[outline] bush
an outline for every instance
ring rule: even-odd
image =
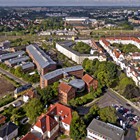
[[[11,95],[7,95],[5,98],[1,98],[0,101],[0,107],[1,107],[13,101],[14,101],[14,99]]]

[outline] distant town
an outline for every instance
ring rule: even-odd
[[[75,7],[70,6],[64,7],[58,6],[56,7],[0,7],[0,140],[140,140],[140,7]]]

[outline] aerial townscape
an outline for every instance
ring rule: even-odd
[[[122,0],[118,1],[110,0],[73,0],[69,1],[63,0],[0,0],[0,140],[140,140],[140,0]]]

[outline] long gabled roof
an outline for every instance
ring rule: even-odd
[[[124,134],[124,130],[114,125],[100,121],[100,120],[93,119],[92,121],[87,128],[89,130],[93,131],[99,135],[103,135],[101,136],[108,138],[110,140],[122,140],[122,138]]]
[[[47,74],[42,76],[44,79],[48,80],[63,74],[74,71],[83,70],[83,67],[81,65],[77,65],[77,66],[70,67],[59,69],[56,70],[48,73]]]
[[[30,53],[38,63],[42,69],[43,68],[44,68],[52,64],[56,64],[57,63],[53,61],[50,57],[51,56],[48,56],[42,49],[41,50],[37,44],[32,44],[28,46],[27,45],[26,50],[30,52]]]

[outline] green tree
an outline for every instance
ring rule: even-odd
[[[139,126],[137,131],[136,132],[136,137],[137,139],[140,138],[140,126]]]
[[[57,93],[58,86],[58,82],[55,83],[51,86],[47,86],[46,88],[42,89],[38,88],[37,90],[40,96],[42,102],[45,107],[48,103],[49,105],[50,100],[51,100],[57,96],[58,92]]]
[[[94,118],[97,116],[98,116],[99,107],[97,105],[93,105],[90,109],[88,113],[88,115],[87,113],[84,117],[84,120],[86,124],[89,124],[92,120]]]
[[[104,107],[106,108],[101,108],[99,111],[99,115],[101,120],[106,122],[113,123],[115,124],[117,120],[116,114],[116,110],[114,108],[110,107]]]
[[[84,122],[80,117],[77,112],[73,112],[72,117],[73,115],[72,120],[70,127],[70,137],[74,140],[84,140],[86,135],[86,124],[85,126]]]
[[[29,117],[32,122],[35,122],[36,118],[40,115],[43,109],[42,103],[41,103],[39,99],[35,98],[30,101],[29,102],[25,107],[25,111],[27,116]]]
[[[19,77],[21,77],[23,72],[22,71],[22,67],[17,67],[14,72],[15,75]]]

